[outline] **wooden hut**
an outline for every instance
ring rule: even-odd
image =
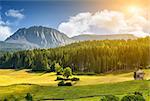
[[[134,79],[137,80],[143,80],[144,78],[144,74],[145,74],[143,70],[141,69],[140,69],[135,72],[134,73]]]

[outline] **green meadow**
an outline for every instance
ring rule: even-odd
[[[127,94],[132,93],[136,91],[138,91],[142,92],[146,100],[147,101],[149,101],[150,85],[150,80],[149,82],[150,76],[150,69],[144,70],[145,74],[145,80],[141,80],[137,81],[133,80],[133,72],[122,73],[106,74],[97,75],[91,76],[83,75],[85,76],[75,76],[75,75],[72,77],[79,77],[80,81],[73,82],[73,86],[69,87],[58,87],[57,85],[58,81],[55,81],[56,77],[57,77],[55,73],[29,73],[28,70],[19,70],[17,71],[9,69],[5,69],[7,70],[0,70],[0,99],[2,100],[7,97],[11,100],[11,98],[15,98],[19,100],[20,101],[24,101],[25,99],[24,98],[25,96],[28,92],[32,94],[35,101],[41,101],[43,100],[50,101],[53,99],[63,99],[66,101],[99,101],[101,96],[106,95],[110,95],[112,94],[117,96],[121,98],[123,96]]]

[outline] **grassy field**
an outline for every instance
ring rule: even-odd
[[[148,98],[148,92],[150,92],[150,81],[143,80],[145,81],[129,81],[118,83],[103,84],[93,85],[77,86],[67,87],[63,87],[45,86],[33,85],[21,84],[8,86],[2,87],[1,85],[0,90],[0,98],[2,99],[5,97],[10,98],[13,96],[20,99],[22,101],[26,93],[30,92],[33,96],[36,101],[38,100],[56,98],[62,98],[68,101],[85,101],[88,99],[88,101],[91,99],[91,101],[94,99],[97,101],[99,101],[101,95],[114,94],[112,95],[122,96],[126,94],[131,93],[135,91],[138,91],[143,92],[145,98],[149,101]],[[85,97],[87,96],[91,96],[88,98],[80,98],[81,97]],[[94,96],[94,97],[90,97],[92,96]]]
[[[17,70],[19,71],[9,69],[3,70],[5,69],[0,69],[0,82],[3,82],[1,83],[0,84],[0,86],[5,86],[15,84],[20,84],[25,83],[41,85],[52,86],[56,86],[58,82],[59,81],[55,81],[56,77],[57,77],[55,73],[32,73],[26,72],[29,70]],[[111,83],[127,81],[133,80],[133,72],[128,72],[130,73],[119,73],[109,74],[93,76],[86,76],[88,75],[80,76],[75,76],[80,78],[80,81],[75,84],[74,86],[87,85],[92,85],[106,83]],[[146,69],[148,70],[144,70],[145,74],[145,79],[150,79],[150,69]]]
[[[19,101],[24,101],[24,97],[29,91],[33,96],[35,100],[35,101],[45,99],[58,98],[62,98],[66,100],[64,101],[99,101],[101,95],[106,94],[113,94],[119,96],[119,97],[124,95],[128,93],[133,93],[131,92],[138,91],[143,92],[145,98],[149,101],[148,91],[149,93],[150,91],[150,81],[147,79],[150,79],[150,70],[145,70],[146,76],[145,74],[145,78],[148,80],[138,81],[134,81],[132,75],[134,74],[131,72],[127,73],[109,74],[93,76],[78,76],[81,80],[74,85],[75,86],[69,87],[57,87],[57,81],[55,81],[56,77],[55,73],[33,73],[25,72],[28,70],[21,70],[17,71],[13,70],[0,70],[0,100],[6,97],[10,99],[14,97],[19,99]],[[87,98],[79,98],[81,97],[89,97]],[[51,100],[46,100],[49,101]]]

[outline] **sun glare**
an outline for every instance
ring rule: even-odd
[[[134,13],[135,14],[140,13],[141,9],[140,7],[136,6],[129,6],[128,9],[129,14],[130,13]]]

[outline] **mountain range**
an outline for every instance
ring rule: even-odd
[[[104,35],[88,35],[88,34],[76,36],[70,38],[65,34],[55,29],[46,27],[38,26],[31,26],[33,27],[26,28],[22,28],[16,31],[13,35],[9,37],[4,41],[0,41],[0,50],[2,51],[19,50],[23,50],[39,48],[53,48],[66,45],[75,42],[91,40],[104,40],[108,39],[110,40],[123,39],[127,40],[128,39],[136,39],[137,37],[131,34],[122,34]]]

